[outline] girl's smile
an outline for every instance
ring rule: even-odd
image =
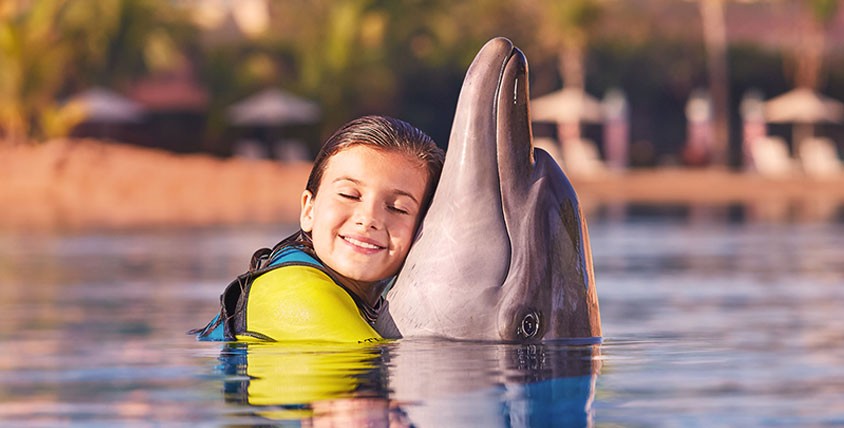
[[[363,252],[369,254],[370,254],[376,251],[385,250],[387,247],[375,243],[370,240],[363,237],[357,237],[345,236],[341,235],[340,237],[357,251]]]

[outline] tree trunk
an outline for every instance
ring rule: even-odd
[[[562,43],[559,60],[560,64],[559,68],[564,87],[571,88],[583,89],[585,80],[584,75],[584,52],[583,43],[578,40],[578,37],[572,37]]]
[[[729,88],[727,54],[727,39],[724,6],[725,0],[699,0],[707,62],[710,91],[713,104],[713,117],[714,137],[712,159],[714,164],[727,166],[729,159]]]

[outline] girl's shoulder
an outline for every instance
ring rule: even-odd
[[[249,295],[246,318],[247,330],[259,333],[275,340],[322,340],[348,342],[353,341],[368,341],[381,338],[376,331],[363,319],[355,302],[349,294],[335,283],[324,271],[308,264],[292,263],[265,273],[254,280]],[[301,254],[294,254],[286,260],[293,260]]]

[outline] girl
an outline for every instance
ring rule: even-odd
[[[444,154],[427,135],[406,122],[383,116],[367,116],[349,122],[330,137],[317,156],[301,200],[300,231],[282,241],[271,250],[263,249],[255,253],[249,271],[230,283],[221,297],[221,311],[205,328],[191,331],[203,340],[312,340],[354,342],[376,341],[382,339],[372,326],[383,305],[383,291],[399,270],[406,257],[418,226],[431,199],[442,168]]]

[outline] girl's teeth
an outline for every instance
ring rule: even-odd
[[[358,246],[365,248],[372,249],[379,249],[380,247],[375,245],[356,240],[356,239],[351,238],[347,237],[345,239],[346,241]]]

